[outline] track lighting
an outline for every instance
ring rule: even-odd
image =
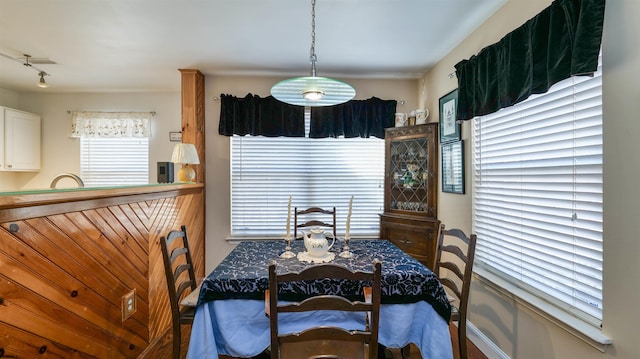
[[[37,82],[37,86],[42,88],[46,88],[49,86],[45,81],[44,76],[49,74],[45,73],[47,72],[41,71],[39,73],[40,79],[38,83]]]
[[[54,64],[56,63],[46,58],[33,58],[27,54],[23,54],[23,57],[16,57],[5,54],[0,52],[0,56],[19,63],[23,64],[25,67],[30,68],[38,72],[38,75],[40,78],[36,85],[41,88],[45,88],[49,87],[44,78],[44,76],[50,76],[50,74],[33,65],[36,64]]]

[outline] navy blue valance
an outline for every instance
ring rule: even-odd
[[[238,135],[242,136],[246,135],[274,137],[278,136],[295,137],[304,137],[304,107],[287,104],[278,100],[271,96],[263,98],[248,93],[244,98],[240,98],[222,93],[219,128],[219,134],[227,136]]]
[[[304,107],[284,103],[271,96],[263,98],[256,95],[248,94],[243,98],[222,94],[219,128],[219,134],[227,136],[240,135],[264,136],[271,137],[281,136],[286,137],[305,137],[304,120]],[[343,136],[347,138],[360,137],[367,138],[372,136],[384,139],[384,128],[394,127],[394,114],[396,110],[397,100],[383,100],[373,97],[366,100],[352,100],[340,105],[311,108],[310,138],[338,137]]]
[[[352,138],[357,137],[368,138],[372,136],[379,138],[384,138],[384,129],[390,127],[394,127],[394,115],[396,111],[397,100],[384,100],[373,97],[365,100],[351,100],[345,103],[333,106],[319,107],[313,107],[311,110],[310,138],[320,138],[344,136],[346,138]]]
[[[524,100],[532,94],[544,93],[555,83],[575,75],[589,75],[597,70],[604,18],[605,0],[556,0],[550,6],[518,28],[508,34],[497,43],[484,48],[476,55],[455,65],[458,82],[457,120],[468,120],[476,116],[486,115]]]

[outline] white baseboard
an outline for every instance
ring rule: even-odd
[[[483,333],[469,321],[467,321],[467,336],[470,341],[481,351],[490,359],[510,359],[510,357],[505,353],[492,341]]]

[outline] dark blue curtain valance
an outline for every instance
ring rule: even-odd
[[[343,104],[323,107],[313,107],[311,110],[310,138],[320,138],[344,136],[346,138],[352,138],[357,137],[368,138],[372,136],[379,138],[384,138],[384,130],[385,128],[394,126],[394,113],[396,112],[397,100],[384,100],[373,97],[365,100],[351,100]]]
[[[263,98],[256,95],[248,94],[242,99],[231,95],[222,94],[219,128],[219,134],[227,136],[238,135],[242,136],[246,135],[274,137],[278,136],[295,137],[305,137],[304,118],[304,107],[286,104],[270,96]]]
[[[287,104],[270,96],[263,98],[256,95],[249,94],[243,98],[222,94],[219,128],[219,134],[227,136],[240,135],[264,136],[271,137],[281,136],[286,137],[305,137],[304,120],[304,107]],[[310,138],[336,137],[343,136],[347,138],[358,137],[368,138],[372,136],[384,139],[384,128],[394,127],[394,114],[396,110],[397,100],[382,100],[374,97],[367,100],[352,100],[340,105],[321,107],[315,107],[311,109]]]
[[[589,75],[597,70],[604,18],[605,0],[556,0],[550,6],[518,28],[508,34],[497,43],[489,46],[467,60],[460,61],[455,67],[458,80],[458,95],[457,120],[468,120],[476,116],[486,115],[524,100],[532,94],[544,93],[555,83],[575,75]]]

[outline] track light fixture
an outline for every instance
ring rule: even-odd
[[[23,54],[23,57],[14,57],[0,52],[0,57],[6,58],[22,64],[27,68],[31,68],[38,72],[38,75],[40,78],[36,85],[41,88],[45,88],[49,87],[44,78],[44,76],[50,76],[50,74],[33,65],[36,64],[55,64],[55,62],[45,58],[37,58],[33,59],[29,54]]]
[[[37,82],[37,86],[42,88],[46,88],[49,86],[45,81],[44,76],[49,74],[45,73],[47,72],[41,71],[39,73],[40,79],[38,83]]]

